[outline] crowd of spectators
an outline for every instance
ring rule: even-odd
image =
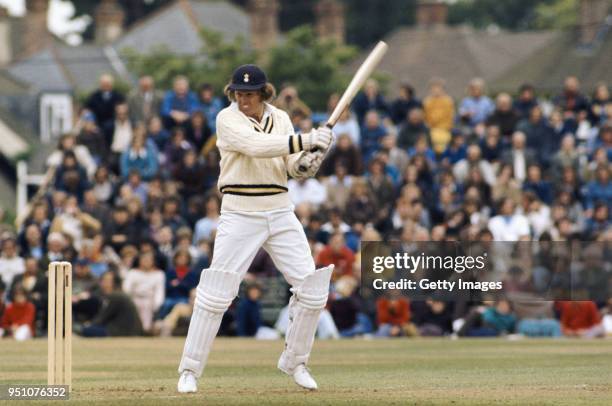
[[[496,241],[611,241],[612,169],[612,100],[605,84],[598,85],[590,98],[582,92],[577,78],[568,77],[557,95],[550,99],[539,98],[533,85],[523,85],[514,96],[503,92],[490,99],[482,79],[471,80],[464,98],[456,101],[446,93],[443,79],[433,79],[421,100],[410,85],[402,85],[397,100],[388,100],[371,79],[335,127],[336,140],[316,178],[289,181],[289,191],[297,215],[305,229],[317,266],[335,265],[330,300],[322,321],[331,336],[495,335],[519,333],[532,336],[599,336],[611,333],[612,301],[517,303],[504,299],[461,306],[439,300],[410,301],[394,290],[368,305],[359,294],[360,240],[439,241],[492,239]],[[207,83],[194,89],[185,77],[176,77],[171,90],[159,91],[151,77],[143,77],[127,95],[115,90],[112,76],[101,76],[98,89],[87,98],[73,132],[63,135],[47,164],[55,169],[54,182],[43,198],[32,202],[30,214],[15,233],[3,233],[0,263],[0,315],[2,335],[22,339],[43,334],[46,328],[46,268],[50,261],[67,260],[74,264],[73,306],[76,332],[85,336],[165,335],[185,333],[200,272],[209,265],[222,197],[216,187],[220,156],[215,144],[215,116],[228,102]],[[274,264],[264,251],[258,254],[247,276],[247,285],[222,328],[222,333],[254,336],[263,325],[261,298],[266,293],[267,279],[276,276]],[[314,112],[299,98],[298,89],[289,85],[282,88],[274,104],[288,112],[297,132],[306,132],[325,119],[328,113]],[[329,112],[336,105],[339,95],[330,95]]]

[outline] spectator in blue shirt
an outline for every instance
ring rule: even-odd
[[[535,96],[535,91],[534,87],[530,84],[523,84],[519,89],[519,93],[517,98],[514,102],[513,105],[514,110],[518,113],[521,118],[527,118],[534,107],[538,105],[538,102]]]
[[[541,200],[548,205],[552,204],[553,198],[553,189],[551,183],[547,181],[542,179],[541,169],[539,165],[533,164],[528,167],[527,178],[523,185],[523,191],[531,191],[535,193],[538,197]]]
[[[483,79],[479,78],[473,78],[468,87],[468,92],[469,96],[463,99],[459,107],[459,114],[461,119],[473,126],[484,122],[495,109],[495,106],[492,100],[484,94],[484,89],[485,83]]]
[[[387,104],[379,90],[378,83],[373,79],[369,79],[364,86],[364,90],[357,95],[353,103],[353,109],[360,125],[364,125],[367,113],[371,110],[378,112],[381,116],[386,117],[388,114],[389,109]]]
[[[173,85],[173,89],[166,92],[164,99],[162,103],[161,112],[166,128],[171,128],[178,125],[186,125],[193,111],[197,109],[199,105],[196,95],[189,89],[189,80],[184,76],[177,76],[174,80]]]
[[[237,314],[237,336],[255,336],[259,328],[262,324],[261,317],[261,305],[260,301],[261,293],[261,288],[255,283],[248,285],[244,296],[239,302]]]
[[[601,201],[609,207],[612,206],[612,182],[610,179],[610,175],[608,167],[601,165],[596,170],[595,177],[597,178],[587,184],[584,192],[585,204],[586,209],[593,209],[596,201]]]
[[[199,98],[200,108],[204,113],[208,125],[212,132],[212,134],[216,134],[216,117],[219,112],[224,108],[224,104],[221,99],[214,95],[214,89],[211,84],[205,83],[200,86],[198,96],[199,94]]]
[[[453,136],[451,143],[447,147],[440,157],[444,165],[450,164],[451,166],[455,164],[461,160],[466,158],[467,154],[467,147],[465,143],[465,136],[460,132],[456,132]]]
[[[122,153],[120,163],[121,176],[126,180],[132,171],[137,171],[141,176],[143,180],[147,181],[151,179],[157,174],[158,168],[158,151],[153,142],[145,142],[144,127],[140,127],[135,133],[131,145],[126,151]]]
[[[374,110],[369,110],[365,117],[365,122],[361,130],[361,146],[364,162],[368,162],[380,148],[380,141],[387,133],[386,128],[382,125],[379,114]]]

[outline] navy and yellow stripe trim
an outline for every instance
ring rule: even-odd
[[[291,135],[289,138],[289,150],[290,154],[293,154],[298,152],[303,151],[303,147],[301,134],[296,134],[298,135]]]
[[[264,122],[263,125],[256,120],[250,117],[249,118],[250,120],[253,124],[255,131],[260,132],[271,134],[273,127],[273,122],[272,115],[269,115]]]
[[[235,184],[231,184],[229,185],[224,185],[220,187],[220,192],[226,194],[238,195],[245,196],[267,196],[279,194],[288,192],[288,188],[283,186],[272,184],[239,185]]]

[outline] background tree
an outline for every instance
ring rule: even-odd
[[[349,79],[343,68],[348,61],[356,55],[356,50],[351,47],[339,45],[332,41],[325,41],[318,38],[309,26],[302,26],[288,32],[284,42],[268,52],[266,58],[262,60],[256,52],[249,49],[244,38],[239,37],[232,41],[224,41],[222,35],[218,33],[202,30],[203,47],[200,55],[194,56],[176,55],[167,48],[159,47],[148,53],[142,54],[132,49],[127,49],[122,51],[128,62],[130,70],[139,76],[145,74],[152,75],[161,88],[170,88],[174,77],[179,74],[187,76],[192,84],[210,83],[220,92],[230,78],[233,71],[237,66],[259,60],[268,74],[270,81],[278,87],[285,83],[292,83],[298,87],[302,99],[311,107],[317,109],[325,109],[329,94],[342,89]]]

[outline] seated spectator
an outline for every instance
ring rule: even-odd
[[[409,156],[405,150],[401,149],[397,146],[397,137],[395,133],[390,133],[382,139],[381,144],[382,148],[379,156],[383,154],[388,156],[387,162],[387,166],[393,167],[399,174],[403,173],[409,162]]]
[[[370,221],[378,221],[379,219],[383,219],[389,216],[394,196],[394,185],[390,176],[385,173],[385,167],[383,162],[379,159],[373,159],[370,164],[368,173],[366,177],[366,181],[370,196],[372,197],[376,213]]]
[[[466,317],[462,326],[458,332],[458,336],[463,336],[480,337],[505,335],[514,333],[516,325],[516,317],[513,313],[512,308],[512,304],[506,299],[500,299],[486,306],[479,306],[472,310]]]
[[[118,166],[118,160],[122,153],[128,150],[132,142],[133,134],[133,124],[129,118],[129,109],[127,103],[121,103],[116,106],[115,120],[108,129],[108,133],[110,149],[113,154],[111,158],[111,164],[113,167]]]
[[[551,219],[551,211],[549,206],[543,202],[541,200],[534,192],[529,191],[529,192],[524,193],[523,198],[524,214],[527,218],[534,239],[539,239],[542,234],[550,232],[553,226]]]
[[[579,168],[579,163],[580,155],[575,146],[575,141],[574,137],[570,135],[566,135],[561,141],[561,148],[553,155],[551,162],[551,170],[553,177],[559,179],[560,175],[565,168],[571,168],[576,172]]]
[[[97,291],[99,286],[97,277],[91,271],[89,260],[80,257],[75,263],[73,278],[73,283],[72,292],[73,312],[75,320],[80,321],[88,321],[93,319],[99,311],[100,303]]]
[[[108,167],[104,166],[100,166],[96,171],[94,178],[92,187],[97,200],[101,202],[108,203],[114,191],[114,186],[110,178]]]
[[[336,124],[333,129],[334,134],[337,134],[336,139],[338,139],[341,134],[345,134],[349,136],[351,140],[353,145],[360,145],[361,141],[360,128],[358,123],[356,119],[351,112],[350,109],[345,109],[341,114]]]
[[[159,111],[162,100],[162,95],[155,89],[155,85],[153,77],[146,75],[139,78],[138,86],[130,91],[127,98],[127,102],[129,107],[130,119],[134,124],[144,124],[147,122]]]
[[[161,107],[161,114],[166,128],[170,129],[176,126],[186,126],[189,120],[191,115],[199,106],[198,100],[195,94],[189,88],[189,82],[187,77],[178,75],[173,82],[173,89],[166,92]]]
[[[476,167],[480,172],[484,180],[489,186],[493,186],[495,182],[495,173],[490,163],[482,158],[480,147],[474,144],[467,147],[466,158],[459,161],[453,167],[453,175],[458,182],[465,182],[467,179],[471,168]]]
[[[350,190],[354,177],[347,173],[347,168],[343,161],[338,161],[335,165],[335,170],[333,174],[323,180],[323,184],[325,185],[327,193],[327,200],[324,204],[326,208],[336,208],[344,212],[349,196]]]
[[[413,109],[422,107],[422,103],[415,97],[415,90],[409,83],[402,83],[399,88],[399,96],[392,104],[390,108],[390,113],[391,119],[395,125],[398,125],[404,121],[408,116],[410,111]]]
[[[575,116],[580,111],[588,111],[589,104],[587,99],[580,91],[580,83],[576,76],[569,76],[565,79],[562,93],[558,95],[553,99],[553,103],[566,115]]]
[[[77,129],[80,122],[80,131],[78,132],[77,141],[79,145],[87,148],[93,159],[96,165],[107,162],[109,158],[109,147],[105,135],[96,124],[95,117],[90,111],[85,110],[80,117],[80,121],[77,125]]]
[[[38,260],[42,259],[45,253],[46,249],[45,244],[44,246],[43,236],[39,226],[35,222],[25,227],[25,231],[21,238],[20,251],[25,257],[33,257]]]
[[[418,335],[418,330],[411,322],[411,317],[409,301],[405,298],[401,296],[401,290],[390,290],[387,295],[380,298],[376,301],[378,329],[376,335],[382,337],[414,336]]]
[[[304,117],[309,117],[312,113],[311,109],[300,99],[297,88],[292,85],[284,85],[278,96],[273,103],[275,107],[279,108],[288,113],[291,118],[298,113]]]
[[[193,238],[193,245],[198,244],[202,240],[212,240],[214,234],[217,230],[220,212],[220,202],[218,196],[212,195],[206,199],[206,216],[202,218],[196,223]]]
[[[610,213],[610,206],[603,202],[597,202],[594,207],[592,216],[586,220],[584,237],[589,240],[595,240],[609,230],[612,224]]]
[[[11,303],[6,307],[0,325],[0,338],[5,335],[13,337],[16,341],[24,341],[32,338],[34,335],[35,305],[28,301],[25,291],[22,289],[17,289],[14,293]]]
[[[179,190],[182,197],[185,201],[194,196],[202,193],[203,191],[202,179],[206,176],[206,170],[203,163],[199,160],[196,151],[192,149],[186,151],[181,162],[176,166],[173,172],[173,177],[178,183]]]
[[[423,106],[425,115],[425,124],[431,129],[438,129],[450,131],[453,125],[455,113],[455,107],[453,99],[448,95],[445,89],[445,82],[441,79],[437,78],[431,80],[429,86],[429,93],[423,102]]]
[[[586,184],[583,194],[584,194],[585,209],[592,211],[595,205],[595,202],[600,201],[610,207],[612,206],[612,181],[610,178],[610,168],[603,166],[601,166],[596,169],[595,175],[595,179]]]
[[[106,244],[110,245],[116,252],[120,252],[125,245],[137,243],[139,242],[140,231],[135,227],[133,219],[130,218],[128,210],[126,206],[120,205],[114,207],[111,221],[104,225],[104,234],[106,237]]]
[[[25,263],[23,258],[17,253],[17,244],[15,238],[6,238],[2,243],[2,249],[0,257],[0,278],[6,287],[10,288],[14,278],[18,275],[23,274],[25,270]]]
[[[558,151],[559,141],[553,129],[548,123],[542,112],[542,109],[536,105],[530,112],[529,117],[518,122],[517,127],[517,131],[523,132],[526,137],[526,143],[527,147],[537,152],[537,156],[539,161],[545,168],[549,167],[554,155]]]
[[[501,202],[499,206],[498,214],[490,219],[488,224],[488,228],[493,235],[495,241],[517,241],[523,237],[528,237],[531,235],[529,225],[527,218],[523,215],[515,212],[515,204],[510,198],[504,198]]]
[[[560,301],[556,306],[560,314],[561,328],[564,335],[569,337],[584,338],[590,338],[603,337],[605,333],[601,320],[601,316],[594,301]]]
[[[361,176],[363,169],[362,158],[359,148],[355,145],[353,143],[350,136],[345,133],[339,133],[335,144],[323,162],[320,171],[321,174],[327,176],[331,175],[334,171],[336,164],[341,163],[346,166],[348,174],[354,176]]]
[[[433,299],[429,299],[424,302],[412,302],[413,307],[416,303],[416,309],[413,308],[413,322],[418,326],[419,335],[424,336],[441,336],[449,334],[452,332],[452,314],[448,303],[440,300]]]
[[[178,303],[188,303],[190,291],[196,288],[199,280],[200,270],[195,269],[191,269],[191,262],[192,258],[188,250],[182,249],[178,249],[174,255],[172,267],[166,271],[166,277],[165,298],[163,304],[160,309],[158,314],[159,318],[165,318]]]
[[[534,300],[534,297],[527,294],[522,295],[516,295],[511,298],[511,302],[516,314],[518,322],[516,328],[517,333],[530,337],[551,337],[555,338],[561,336],[561,330],[560,323],[554,317],[553,306],[553,302],[548,301]]]
[[[536,155],[534,151],[526,147],[526,138],[524,133],[517,131],[512,136],[511,148],[503,152],[501,162],[512,166],[514,178],[521,183],[526,179],[527,173],[527,168],[531,165],[537,163]]]
[[[419,108],[412,108],[409,112],[405,120],[400,124],[397,143],[399,147],[407,151],[415,145],[417,139],[423,136],[425,136],[430,144],[430,135],[429,128],[425,125],[423,109]]]
[[[84,323],[80,331],[81,335],[85,337],[106,337],[135,336],[142,335],[142,326],[137,309],[132,300],[129,296],[121,291],[120,284],[120,279],[113,272],[109,271],[102,275],[100,280],[101,300],[102,305],[98,313],[91,322]]]
[[[69,151],[73,153],[75,158],[79,165],[85,169],[88,177],[92,177],[96,169],[96,163],[87,147],[83,145],[77,145],[75,136],[69,133],[63,135],[60,139],[58,147],[47,159],[47,165],[50,167],[58,167],[62,164],[65,153]]]
[[[497,165],[501,159],[503,148],[500,131],[498,126],[494,125],[490,125],[486,127],[486,132],[484,138],[479,141],[478,144],[481,149],[481,154],[484,159],[494,165]]]
[[[128,272],[123,282],[123,291],[133,300],[141,320],[143,328],[145,332],[150,332],[153,325],[153,319],[154,315],[159,309],[163,303],[165,298],[165,278],[164,273],[160,270],[155,268],[154,256],[150,253],[140,254],[138,267],[133,269]]]
[[[144,127],[139,127],[135,132],[130,147],[121,154],[120,165],[120,171],[121,175],[124,179],[128,178],[129,174],[135,171],[140,174],[141,178],[147,181],[153,178],[158,173],[158,152],[153,143],[146,143],[145,136]]]
[[[115,117],[115,107],[120,103],[124,102],[125,98],[121,93],[114,89],[114,78],[110,75],[104,74],[100,76],[99,83],[99,88],[89,96],[85,104],[86,108],[92,112],[95,116],[97,126],[102,129],[107,128],[108,125],[112,124]]]
[[[262,325],[261,308],[260,298],[262,293],[261,288],[256,282],[250,282],[245,288],[244,296],[240,298],[237,311],[237,335],[241,337],[251,337],[255,336]]]
[[[538,103],[533,85],[529,84],[524,84],[520,86],[518,96],[515,100],[513,104],[513,108],[518,114],[521,119],[527,118],[534,107],[538,105]]]
[[[303,179],[290,179],[288,182],[289,196],[293,204],[297,205],[306,202],[318,207],[327,200],[327,191],[324,185],[316,178],[307,178]]]
[[[91,235],[101,230],[102,224],[99,220],[82,211],[75,196],[68,196],[66,200],[54,218],[50,230],[51,233],[57,232],[62,234],[71,238],[72,244],[76,250],[80,250],[83,240],[86,236]]]
[[[512,109],[512,97],[507,93],[500,93],[496,99],[496,108],[486,121],[486,125],[496,125],[499,127],[502,137],[509,138],[514,132],[519,119],[518,114]]]
[[[205,114],[202,110],[198,109],[192,113],[189,123],[186,128],[186,137],[189,142],[195,146],[196,151],[201,151],[204,146],[213,134],[211,130]]]
[[[468,96],[461,101],[458,111],[459,116],[462,121],[466,122],[473,127],[484,122],[495,109],[495,106],[490,98],[484,94],[485,83],[483,79],[479,78],[475,78],[470,81],[468,88]]]
[[[166,145],[170,139],[170,132],[163,127],[162,119],[158,116],[154,116],[148,121],[147,132],[147,139],[153,141],[157,147],[160,152],[166,151],[165,150]]]
[[[185,130],[181,127],[173,128],[171,141],[167,144],[164,152],[165,158],[165,165],[166,169],[170,174],[181,163],[186,152],[193,149],[193,146],[186,138]]]
[[[362,226],[374,220],[376,216],[376,201],[374,197],[371,193],[366,180],[362,178],[356,178],[353,182],[349,193],[349,197],[346,206],[346,219],[352,224],[361,224]]]
[[[454,166],[458,162],[467,157],[467,147],[465,143],[465,136],[459,132],[454,134],[451,142],[444,151],[440,157],[441,162],[442,160],[442,165],[447,166]]]
[[[55,189],[77,196],[79,202],[82,201],[84,192],[89,186],[87,175],[85,169],[77,162],[76,157],[72,151],[66,151],[63,156],[61,164],[57,168],[55,174]]]
[[[369,333],[372,331],[372,324],[367,316],[361,312],[361,307],[359,301],[359,296],[354,294],[358,284],[357,280],[352,276],[345,275],[339,278],[334,284],[334,292],[330,301],[329,307],[329,311],[333,318],[333,321],[337,328],[341,337],[352,337]]]
[[[333,273],[332,280],[336,280],[342,276],[349,275],[350,277],[353,273],[353,264],[355,260],[355,255],[345,244],[345,239],[343,233],[335,233],[330,237],[329,242],[319,254],[316,260],[317,267],[322,267],[334,264],[335,268]]]
[[[535,164],[532,164],[528,167],[527,178],[523,184],[523,191],[531,191],[541,200],[546,204],[549,205],[553,202],[553,192],[552,185],[546,180],[542,179],[541,169],[539,165]]]
[[[156,320],[154,327],[154,335],[158,334],[163,337],[168,337],[172,335],[181,335],[186,336],[190,320],[193,313],[193,308],[196,296],[196,289],[192,289],[189,295],[189,303],[180,303],[174,306],[171,312],[162,320]],[[182,326],[182,331],[180,331]]]
[[[373,110],[383,117],[386,117],[389,113],[387,104],[383,96],[380,92],[378,82],[373,79],[369,79],[364,86],[363,91],[358,93],[353,102],[353,109],[356,113],[359,124],[364,125],[366,118],[366,114],[371,110]]]
[[[383,137],[387,135],[387,131],[381,122],[379,114],[376,111],[372,110],[365,115],[364,123],[361,129],[361,151],[363,158],[363,160],[366,164],[381,147],[380,143]]]
[[[221,99],[214,94],[214,88],[211,84],[205,83],[200,86],[198,93],[200,106],[200,108],[204,114],[208,125],[210,128],[212,134],[216,134],[216,116],[224,107]]]

